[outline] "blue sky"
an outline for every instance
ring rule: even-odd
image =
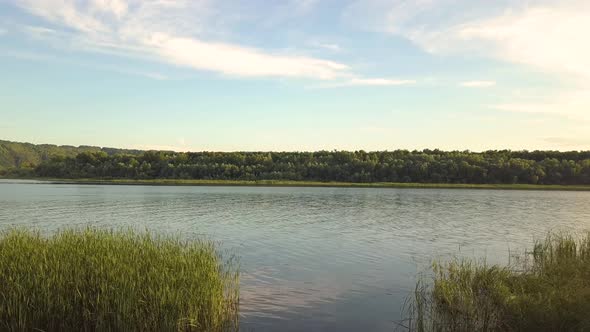
[[[0,0],[0,139],[44,143],[180,150],[286,150],[355,149],[378,150],[435,148],[479,151],[489,149],[546,149],[569,150],[590,149],[590,5],[589,1],[441,0],[287,0],[283,1],[175,0]]]

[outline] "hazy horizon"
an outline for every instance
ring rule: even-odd
[[[585,33],[590,30],[590,3],[583,1],[479,1],[291,0],[274,3],[259,0],[241,4],[233,1],[45,0],[8,0],[0,3],[0,128],[2,139],[39,144],[104,146],[146,150],[209,151],[280,151],[433,149],[450,150],[590,150],[590,46]]]
[[[329,150],[325,149],[311,150],[185,150],[163,149],[145,149],[121,146],[113,146],[85,144],[57,144],[49,142],[38,142],[40,143],[21,141],[16,141],[8,139],[0,138],[0,141],[6,141],[16,143],[39,145],[51,145],[60,147],[64,146],[68,146],[76,148],[83,147],[91,147],[105,149],[132,150],[146,151],[183,152],[223,152],[221,153],[244,152],[246,153],[251,152],[293,152],[310,153],[324,151],[351,151],[380,152],[402,150],[412,151],[439,150],[445,152],[450,152],[454,151],[463,152],[467,151],[475,153],[482,153],[490,151],[497,151],[508,150],[516,152],[521,151],[538,151],[581,152],[590,151],[590,149],[582,150],[577,150],[573,149],[567,150],[561,150],[555,149],[547,150],[525,149],[495,149],[481,150],[459,149],[448,150],[436,148],[429,148],[429,147],[413,149],[400,148],[379,150],[359,149],[345,150],[347,149],[333,149]]]

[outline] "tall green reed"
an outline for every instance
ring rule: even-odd
[[[174,238],[164,238],[144,233],[87,229],[82,231],[66,230],[45,238],[37,232],[22,230],[10,230],[0,234],[0,330],[27,331],[37,330],[51,331],[233,331],[238,329],[238,273],[235,263],[230,260],[222,260],[214,245],[205,241],[184,242]]]
[[[520,258],[513,265],[505,267],[467,260],[455,260],[444,263],[434,263],[433,268],[432,280],[421,278],[418,282],[413,296],[406,309],[409,318],[405,321],[405,328],[412,331],[590,331],[590,233],[578,239],[568,234],[550,234],[544,239],[535,243],[533,250]]]

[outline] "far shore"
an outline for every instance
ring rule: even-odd
[[[26,178],[29,180],[36,180],[54,184],[75,184],[98,185],[131,185],[166,186],[235,186],[258,187],[327,187],[350,188],[413,188],[436,189],[485,189],[508,190],[549,190],[572,191],[590,191],[590,185],[545,185],[523,184],[465,184],[443,183],[408,183],[386,182],[355,183],[351,182],[336,182],[302,181],[262,180],[255,181],[241,180],[208,180],[186,179],[66,179],[44,178]],[[9,179],[5,178],[0,177],[0,179]]]

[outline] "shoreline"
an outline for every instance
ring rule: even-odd
[[[44,178],[4,178],[0,177],[0,179],[11,180],[35,180],[50,184],[72,184],[95,185],[134,185],[157,186],[210,186],[255,187],[293,187],[348,188],[382,188],[401,189],[405,188],[412,189],[478,189],[511,190],[536,190],[559,191],[590,191],[590,185],[544,185],[522,184],[463,184],[441,183],[412,183],[378,182],[367,183],[339,182],[299,181],[287,181],[265,180],[252,181],[242,180],[188,180],[166,179],[149,179],[145,180],[125,179],[66,179]]]

